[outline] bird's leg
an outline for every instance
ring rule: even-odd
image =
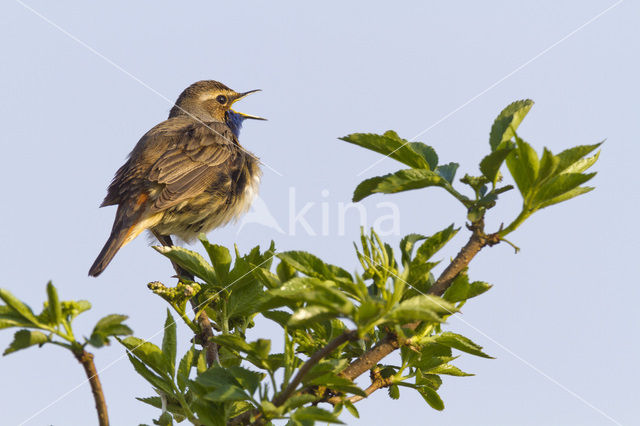
[[[198,337],[205,351],[206,359],[207,364],[209,367],[215,363],[219,364],[218,345],[209,339],[213,336],[213,328],[207,314],[204,309],[198,311],[199,305],[195,297],[190,299],[191,306],[194,312],[197,316],[197,320],[200,327],[201,333]],[[174,245],[171,238],[169,235],[162,235],[152,230],[153,234],[163,246],[173,247]],[[179,278],[183,276],[190,280],[194,280],[194,276],[172,261],[171,263]]]

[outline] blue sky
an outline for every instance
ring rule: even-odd
[[[450,319],[449,328],[471,337],[497,360],[459,358],[458,364],[475,377],[445,379],[441,394],[447,407],[442,413],[431,410],[416,393],[403,392],[401,400],[391,401],[382,390],[359,404],[361,420],[343,417],[351,425],[398,423],[451,425],[630,424],[636,419],[639,345],[637,338],[637,221],[638,97],[640,31],[637,25],[640,8],[634,1],[532,2],[389,2],[194,2],[189,4],[157,1],[92,3],[31,1],[6,1],[0,5],[2,153],[3,202],[0,211],[1,285],[39,309],[47,280],[53,279],[63,299],[90,299],[95,307],[75,324],[86,335],[99,317],[112,312],[127,314],[137,337],[155,336],[162,324],[166,307],[145,288],[150,280],[170,281],[171,266],[141,237],[123,249],[98,280],[85,275],[112,227],[114,208],[98,209],[110,179],[141,135],[164,118],[181,90],[198,79],[216,79],[237,90],[263,89],[238,105],[238,110],[267,117],[269,122],[246,122],[240,141],[265,162],[260,198],[278,227],[247,222],[211,232],[209,239],[228,246],[237,243],[241,252],[274,239],[279,250],[304,249],[353,271],[356,265],[351,242],[357,238],[359,222],[353,210],[345,219],[345,233],[339,232],[339,209],[362,179],[400,168],[388,159],[374,165],[379,156],[336,139],[352,132],[381,132],[390,129],[433,146],[443,162],[459,161],[461,174],[477,172],[477,163],[488,151],[488,132],[494,116],[513,99],[530,98],[536,101],[519,134],[540,151],[544,145],[554,151],[607,139],[596,167],[595,192],[533,215],[510,239],[523,249],[517,256],[506,244],[483,251],[471,265],[472,278],[492,282],[494,289],[465,306],[461,316]],[[76,360],[57,347],[43,347],[0,358],[3,424],[93,424],[95,417],[89,387]],[[385,237],[395,245],[407,232],[431,233],[464,220],[465,213],[443,193],[427,190],[364,200],[369,226],[391,210],[378,204],[391,201],[399,212],[399,232]],[[149,423],[156,412],[133,398],[153,392],[132,370],[119,345],[95,351],[113,424]],[[514,217],[521,201],[514,192],[487,219],[490,229]],[[305,218],[316,236],[296,222],[291,233],[291,216],[310,202]],[[449,259],[467,237],[462,231],[440,257]],[[267,324],[253,330],[254,335],[282,341]],[[11,332],[0,332],[0,348],[9,344]],[[186,348],[189,331],[178,329]]]

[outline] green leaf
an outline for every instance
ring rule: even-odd
[[[547,148],[544,148],[537,179],[537,184],[541,183],[549,177],[553,175],[557,168],[560,161],[558,157],[553,155]]]
[[[502,143],[511,139],[515,134],[515,132],[524,118],[532,107],[534,102],[528,99],[516,101],[504,108],[495,120],[491,129],[489,142],[491,147],[491,150],[494,151],[499,148]]]
[[[396,400],[400,398],[400,394],[399,387],[396,385],[390,385],[388,389],[388,394],[390,398]]]
[[[466,273],[460,273],[454,280],[450,287],[445,292],[443,296],[444,299],[450,302],[457,302],[469,299],[479,295],[489,290],[492,286],[486,282],[476,281],[470,284]]]
[[[284,407],[286,411],[294,409],[317,400],[316,396],[309,394],[304,394],[300,395],[295,395],[288,398],[284,404]]]
[[[62,320],[62,310],[61,306],[56,289],[53,285],[51,281],[49,281],[46,288],[48,297],[48,307],[50,315],[54,325],[60,324]]]
[[[292,267],[308,276],[328,280],[334,280],[338,278],[346,279],[352,281],[353,279],[350,273],[340,267],[325,263],[318,257],[310,253],[302,251],[290,251],[277,254],[277,257]]]
[[[344,407],[356,418],[360,418],[359,413],[355,406],[352,402],[348,400],[344,400]]]
[[[14,335],[14,339],[9,346],[3,353],[4,356],[22,349],[35,345],[41,345],[50,340],[43,332],[37,331],[23,330],[17,331]]]
[[[456,235],[460,228],[455,229],[453,224],[443,230],[436,233],[426,239],[417,250],[416,254],[415,261],[421,263],[425,262],[431,258],[434,254],[446,245],[451,238]]]
[[[280,325],[281,327],[285,327],[290,319],[291,318],[291,314],[287,312],[278,310],[273,310],[269,311],[261,312],[264,317],[273,321]]]
[[[154,246],[153,248],[157,251],[176,263],[186,271],[202,279],[210,285],[219,287],[222,285],[219,281],[217,276],[213,268],[199,253],[176,246]]]
[[[424,169],[404,169],[399,171],[379,177],[368,179],[360,183],[354,192],[353,201],[357,202],[375,193],[384,193],[388,194],[423,188],[433,186],[443,186],[448,183],[445,179],[434,172]]]
[[[310,277],[297,277],[288,281],[279,289],[271,290],[270,293],[274,296],[293,301],[306,302],[309,304],[320,305],[342,314],[348,315],[353,312],[354,308],[353,304],[344,293],[337,289],[332,281],[322,281],[316,278]]]
[[[127,355],[135,370],[139,374],[153,386],[169,395],[173,395],[173,388],[170,381],[166,378],[164,378],[155,374],[144,365],[140,360],[135,357],[129,352]]]
[[[131,336],[124,339],[117,339],[122,344],[134,355],[138,358],[146,365],[153,369],[157,373],[168,378],[173,377],[174,370],[173,370],[159,347],[150,342]]]
[[[395,306],[384,318],[403,324],[414,321],[425,321],[440,322],[444,321],[443,316],[454,314],[457,310],[455,306],[439,297],[431,295],[419,295],[406,300]]]
[[[413,233],[407,235],[401,239],[400,243],[400,247],[402,255],[402,263],[407,264],[411,260],[414,246],[416,242],[417,242],[425,239],[429,237],[419,234]]]
[[[433,408],[441,412],[444,408],[444,404],[442,400],[438,394],[435,390],[427,386],[423,386],[415,388],[427,403]]]
[[[393,131],[388,131],[383,135],[358,133],[339,138],[342,140],[374,151],[403,163],[413,168],[420,169],[430,169],[428,158],[430,154],[423,151],[423,147],[419,147],[401,138]],[[417,148],[421,152],[416,152]],[[435,159],[437,164],[437,156]]]
[[[300,408],[295,411],[291,417],[291,419],[300,422],[305,422],[309,421],[314,422],[316,421],[337,424],[344,424],[332,413],[326,410],[316,407],[306,407]]]
[[[534,149],[527,143],[516,136],[516,148],[508,155],[506,160],[508,168],[518,187],[525,200],[529,195],[538,175],[539,163],[538,157]]]
[[[438,156],[433,148],[421,142],[409,142],[409,146],[417,153],[425,159],[429,166],[430,170],[435,170],[438,164]],[[455,168],[454,171],[455,174]]]
[[[594,177],[596,173],[585,174],[575,173],[565,173],[552,178],[537,191],[532,204],[537,207],[539,205],[549,200],[553,199],[574,189]]]
[[[351,393],[355,395],[366,397],[368,395],[350,380],[344,377],[338,375],[332,372],[330,372],[308,380],[306,377],[303,383],[314,386],[325,386],[339,392]]]
[[[451,162],[445,165],[441,165],[434,169],[435,173],[444,178],[447,182],[452,183],[455,177],[456,172],[459,166],[458,163]]]
[[[33,323],[27,320],[11,308],[5,305],[0,305],[0,329],[12,327],[34,327]]]
[[[193,365],[195,350],[193,345],[185,354],[180,361],[177,372],[176,379],[178,387],[180,391],[184,392],[188,382],[191,369]]]
[[[460,377],[469,376],[474,376],[461,370],[457,367],[450,364],[445,363],[433,368],[428,371],[431,374],[441,374]]]
[[[591,187],[579,187],[574,189],[560,195],[556,197],[550,199],[537,205],[537,209],[541,209],[570,199],[585,193],[592,191],[595,188]]]
[[[127,315],[111,314],[100,319],[95,325],[89,340],[88,342],[93,346],[98,348],[103,346],[109,344],[109,337],[112,336],[131,335],[133,332],[130,328],[121,323],[129,317]]]
[[[167,309],[167,316],[165,321],[164,330],[164,334],[162,342],[162,352],[165,359],[170,368],[170,373],[172,377],[175,370],[176,354],[177,351],[176,346],[176,324],[168,308]]]
[[[220,245],[210,243],[207,239],[205,234],[200,234],[199,239],[207,252],[214,270],[221,282],[225,282],[227,279],[232,259],[228,248]]]
[[[469,339],[461,335],[454,333],[449,332],[445,332],[433,338],[437,343],[471,354],[481,357],[488,358],[494,358],[481,351],[482,347],[476,344]]]
[[[14,296],[6,289],[0,289],[0,299],[2,299],[8,307],[9,307],[17,314],[32,324],[38,326],[40,325],[32,310],[29,307]]]
[[[557,169],[560,172],[579,173],[585,170],[597,160],[598,154],[588,159],[580,160],[600,146],[605,141],[591,145],[584,145],[573,147],[563,151],[557,155],[559,162]],[[572,166],[573,166],[571,170],[566,170]]]
[[[484,157],[480,164],[480,170],[484,176],[494,185],[495,185],[498,179],[499,173],[500,168],[507,157],[515,148],[514,146],[506,146],[506,147],[495,150],[488,155]]]
[[[298,309],[291,317],[288,324],[291,327],[305,327],[313,323],[336,317],[338,315],[332,310],[322,306],[311,306],[304,308]]]

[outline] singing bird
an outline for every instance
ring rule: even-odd
[[[125,164],[116,172],[101,207],[113,205],[118,206],[111,234],[88,273],[95,277],[102,273],[119,249],[148,228],[161,242],[171,241],[169,236],[173,235],[190,242],[200,233],[222,226],[246,212],[258,190],[261,174],[258,158],[242,147],[237,139],[244,119],[265,120],[259,117],[237,112],[230,108],[235,102],[258,90],[239,93],[216,81],[207,80],[194,83],[181,93],[170,112],[169,118],[149,130],[139,141],[130,154]]]

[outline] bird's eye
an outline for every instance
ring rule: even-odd
[[[227,97],[223,95],[218,95],[216,99],[220,104],[225,104],[227,101]]]

